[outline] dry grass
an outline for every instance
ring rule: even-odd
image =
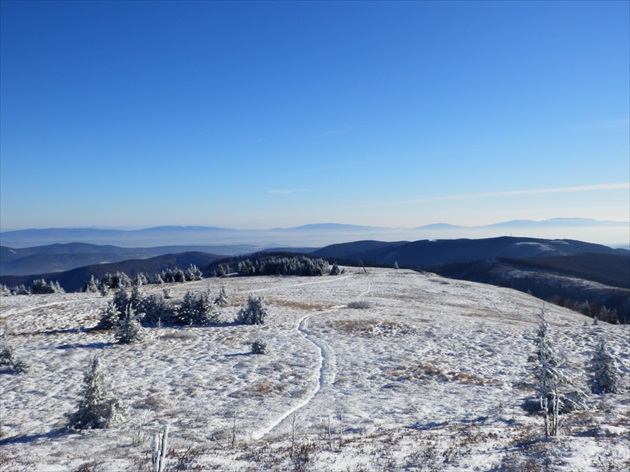
[[[421,379],[434,379],[440,381],[454,381],[466,384],[479,385],[495,385],[497,382],[482,378],[476,374],[452,371],[445,371],[440,368],[430,364],[418,364],[411,367],[403,367],[386,372],[387,377],[393,380],[402,381],[411,381]]]
[[[274,305],[279,306],[301,310],[310,311],[322,311],[332,309],[335,305],[328,303],[307,303],[294,300],[284,300],[281,299],[277,300],[269,301],[269,303]]]
[[[411,334],[415,333],[414,328],[404,324],[388,321],[383,321],[375,319],[365,319],[361,320],[341,320],[331,322],[332,327],[342,332],[349,334],[358,335],[366,337],[391,337]]]

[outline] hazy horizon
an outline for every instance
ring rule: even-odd
[[[46,2],[1,1],[0,116],[0,231],[29,228],[78,227],[151,227],[165,225],[200,225],[233,228],[287,228],[327,221],[356,225],[412,228],[441,222],[464,226],[481,226],[509,220],[544,220],[563,216],[627,222],[630,211],[630,3],[624,2]]]
[[[348,225],[336,223],[325,223],[286,228],[252,228],[240,229],[211,226],[167,226],[131,228],[104,228],[86,227],[64,228],[31,228],[0,233],[0,245],[18,248],[51,244],[80,242],[96,244],[110,244],[123,247],[150,247],[176,245],[251,245],[261,248],[286,246],[290,247],[319,246],[363,240],[391,241],[433,239],[477,239],[507,236],[549,239],[569,239],[630,249],[630,222],[601,221],[566,218],[541,221],[506,221],[484,226],[458,226],[445,223],[416,227],[380,227]]]

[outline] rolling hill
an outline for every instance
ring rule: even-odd
[[[164,325],[144,329],[144,339],[134,344],[118,344],[112,331],[93,330],[111,298],[89,293],[3,297],[0,329],[9,329],[6,341],[31,369],[18,375],[1,371],[2,407],[0,468],[4,470],[113,472],[151,469],[152,437],[169,425],[164,469],[234,472],[259,470],[331,472],[366,471],[571,471],[626,470],[630,465],[627,448],[630,432],[627,420],[628,377],[630,370],[628,326],[594,325],[590,319],[558,306],[545,306],[549,337],[567,361],[558,366],[571,382],[561,392],[585,391],[585,408],[562,414],[559,436],[545,438],[543,415],[530,408],[536,401],[536,337],[542,301],[518,291],[406,270],[346,267],[344,275],[312,277],[228,277],[172,285],[172,303],[179,304],[187,292],[216,294],[223,286],[230,300],[227,306],[218,309],[219,323],[207,326]],[[122,420],[111,429],[68,430],[68,416],[76,411],[81,400],[84,373],[92,357],[99,355],[106,375],[103,390],[122,406]],[[587,364],[599,339],[604,337],[621,374],[618,394],[591,394]],[[233,323],[249,294],[264,297],[268,313],[265,324],[248,326]],[[267,354],[254,355],[251,343],[259,338],[267,344]],[[161,287],[144,286],[143,294],[161,294]],[[358,298],[366,302],[363,309],[349,308]]]

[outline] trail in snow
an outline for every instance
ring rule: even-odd
[[[297,330],[301,333],[302,337],[314,345],[318,351],[318,365],[317,370],[319,374],[318,382],[314,389],[300,402],[292,407],[274,420],[264,428],[252,434],[252,438],[256,440],[260,439],[269,433],[291,415],[308,405],[324,386],[335,384],[337,370],[335,352],[326,342],[309,333],[309,321],[312,315],[303,316],[297,326]],[[371,292],[373,288],[373,283],[370,278],[367,290],[362,293],[358,296],[358,301]],[[339,305],[321,314],[330,313],[344,307],[344,305]],[[327,281],[317,281],[299,284],[295,286],[329,282]],[[334,280],[350,277],[347,275]],[[271,290],[269,289],[260,289],[259,291]]]
[[[324,386],[333,384],[336,378],[336,363],[334,350],[325,342],[311,334],[308,329],[309,320],[312,315],[307,315],[301,319],[296,328],[302,336],[302,337],[314,345],[318,351],[318,365],[316,369],[318,373],[318,382],[310,393],[301,401],[275,419],[268,425],[264,428],[252,434],[252,438],[257,440],[262,438],[283,422],[287,418],[294,413],[308,405]],[[335,310],[340,307],[334,307],[333,310]]]
[[[271,287],[267,287],[248,291],[250,293],[256,293],[277,290],[298,287],[310,285],[332,283],[350,277],[350,275],[344,275],[342,276],[334,276],[333,278],[308,282],[300,282],[293,284],[288,285],[283,285]]]

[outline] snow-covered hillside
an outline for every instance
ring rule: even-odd
[[[523,401],[534,396],[534,336],[543,302],[520,292],[403,270],[347,268],[341,276],[222,278],[171,286],[174,299],[181,299],[187,290],[209,291],[214,297],[224,285],[231,303],[220,311],[224,324],[208,327],[148,328],[146,339],[139,344],[115,345],[113,333],[87,330],[96,325],[109,299],[96,294],[66,294],[2,297],[0,323],[9,331],[8,342],[32,368],[24,374],[0,373],[0,471],[150,471],[151,436],[169,423],[167,470],[214,470],[231,471],[276,470],[362,471],[431,470],[630,470],[629,326],[592,325],[592,320],[565,309],[544,304],[554,345],[565,352],[574,386],[588,392],[584,367],[601,335],[617,356],[623,375],[619,395],[588,395],[588,409],[562,416],[559,436],[545,440],[542,417],[523,410]],[[111,382],[111,392],[125,405],[126,422],[116,429],[68,432],[66,417],[77,409],[84,370],[95,353],[101,354]],[[230,324],[250,294],[264,296],[270,312],[263,327]],[[268,354],[252,355],[251,344],[257,337],[267,342]],[[347,304],[361,300],[368,308],[352,309]],[[153,285],[145,291],[162,291]]]

